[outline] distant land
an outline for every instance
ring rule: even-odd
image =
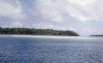
[[[103,37],[103,35],[92,35],[90,36],[102,37]]]
[[[77,32],[67,30],[67,31],[60,30],[46,29],[42,29],[28,28],[4,28],[0,27],[0,34],[12,34],[25,35],[52,35],[65,36],[79,36],[79,34],[75,33]]]

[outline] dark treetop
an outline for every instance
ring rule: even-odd
[[[67,36],[78,36],[80,35],[72,31],[67,31],[69,30],[65,31],[60,30],[46,29],[39,29],[31,28],[33,29],[27,28],[4,28],[0,27],[0,34],[22,34],[35,35],[54,35]]]

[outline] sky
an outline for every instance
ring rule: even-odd
[[[49,29],[64,30],[70,30],[76,32],[81,35],[86,36],[94,34],[103,34],[103,4],[103,0],[0,0],[0,26],[3,27],[11,27],[9,28],[16,27],[35,28],[46,29],[51,28]]]

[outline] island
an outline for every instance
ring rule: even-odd
[[[92,35],[90,36],[99,37],[103,37],[103,35]]]
[[[59,30],[47,29],[43,29],[29,28],[4,28],[0,27],[0,34],[12,34],[25,35],[53,35],[66,36],[78,36],[80,35],[75,32],[68,30],[67,31]]]

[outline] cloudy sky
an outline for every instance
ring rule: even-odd
[[[5,27],[20,27],[37,28],[41,28],[45,29],[48,28],[60,30],[72,30],[80,34],[81,35],[87,36],[93,34],[103,34],[103,0],[0,0],[0,26]]]

